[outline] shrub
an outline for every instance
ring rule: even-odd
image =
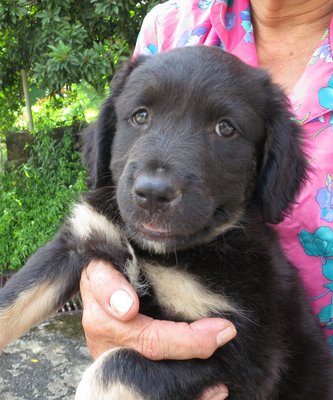
[[[75,147],[73,131],[69,126],[61,139],[53,140],[49,129],[38,133],[38,142],[31,149],[31,156],[28,162],[8,173],[0,175],[0,274],[7,270],[14,270],[20,268],[31,254],[39,247],[47,242],[55,233],[68,211],[71,203],[77,198],[79,193],[86,189],[86,175],[81,164],[79,152]]]

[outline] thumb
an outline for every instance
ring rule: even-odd
[[[134,289],[122,274],[113,267],[112,264],[97,260],[93,260],[84,271],[85,277],[86,279],[81,280],[85,285],[89,285],[90,294],[106,313],[115,318],[121,321],[129,321],[137,315],[139,308],[139,300],[137,294]]]

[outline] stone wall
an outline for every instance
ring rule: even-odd
[[[7,159],[5,169],[9,168],[14,165],[15,166],[20,165],[26,161],[29,157],[29,146],[32,145],[37,138],[30,133],[26,131],[20,132],[5,132],[5,143],[7,150]],[[52,137],[56,140],[61,140],[65,132],[68,128],[72,128],[73,134],[75,139],[76,149],[78,146],[79,138],[79,134],[86,125],[80,122],[76,122],[70,127],[67,126],[54,128],[52,133]]]
[[[13,162],[17,165],[21,164],[27,160],[29,156],[29,151],[28,146],[34,143],[34,137],[28,132],[7,132],[5,133],[7,152],[7,162]]]

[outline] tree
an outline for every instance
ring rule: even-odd
[[[0,4],[0,85],[0,127],[7,124],[8,118],[22,103],[22,96],[18,95],[18,89],[22,94],[22,72],[27,74],[29,83],[41,88],[48,94],[60,93],[65,88],[69,88],[74,83],[84,80],[93,86],[98,92],[102,92],[113,73],[117,63],[130,54],[143,17],[153,2],[129,0],[120,2],[113,0],[2,0]],[[6,103],[8,112],[1,107]]]

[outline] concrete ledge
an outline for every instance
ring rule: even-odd
[[[86,346],[81,324],[81,312],[68,312],[58,314],[48,321],[31,330],[30,332],[7,347],[4,352],[0,354],[0,400],[48,400],[73,399],[76,388],[83,372],[92,363]]]

